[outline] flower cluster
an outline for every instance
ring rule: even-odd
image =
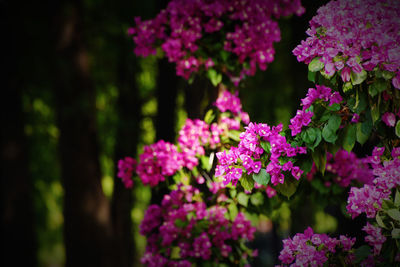
[[[386,237],[381,233],[382,229],[378,227],[376,227],[367,222],[366,226],[363,227],[363,229],[367,234],[366,238],[365,236],[365,241],[373,247],[373,253],[375,256],[380,254],[381,249],[383,244],[386,241]]]
[[[398,44],[400,43],[400,22],[398,19],[400,16],[400,2],[396,0],[369,0],[355,1],[339,0],[337,1],[331,1],[324,6],[318,9],[318,14],[311,19],[310,26],[306,33],[310,36],[293,50],[294,55],[297,56],[298,61],[302,61],[308,64],[314,59],[318,59],[323,65],[324,71],[328,76],[332,76],[335,72],[339,72],[343,81],[346,82],[350,81],[351,72],[360,74],[363,70],[372,71],[375,67],[392,73],[393,76],[392,83],[394,87],[400,89],[400,48]]]
[[[218,152],[216,155],[219,161],[219,165],[217,165],[215,175],[224,177],[224,185],[228,185],[231,181],[234,186],[242,175],[243,170],[242,167],[246,170],[247,174],[258,173],[262,166],[260,159],[262,155],[267,157],[266,162],[270,161],[266,167],[266,171],[271,177],[271,182],[274,186],[285,181],[283,172],[290,172],[293,177],[298,180],[301,176],[303,172],[298,166],[294,166],[293,162],[288,159],[297,155],[306,153],[306,148],[302,147],[293,147],[287,142],[286,137],[281,134],[282,130],[282,124],[271,127],[266,124],[259,124],[251,122],[240,135],[240,141],[237,147],[231,147],[229,151]],[[286,162],[281,164],[282,160]]]
[[[219,0],[215,1],[201,0],[196,1],[174,0],[152,20],[141,21],[139,17],[135,19],[136,26],[128,30],[136,44],[135,51],[136,55],[147,56],[151,54],[156,54],[157,48],[161,47],[169,61],[176,63],[176,71],[178,75],[188,79],[193,72],[197,72],[202,68],[207,69],[214,67],[231,77],[232,81],[238,82],[246,75],[254,75],[258,66],[262,70],[266,69],[268,63],[272,62],[274,57],[273,43],[280,40],[280,31],[277,23],[274,19],[293,14],[300,15],[305,12],[299,0],[273,0],[269,1],[259,0]],[[229,64],[238,68],[231,70],[226,66],[229,59],[235,60],[237,64]],[[212,47],[214,43],[223,43],[223,47]],[[221,56],[220,51],[223,48],[227,56]],[[243,67],[245,62],[249,67]]]
[[[218,98],[214,104],[218,109],[222,113],[219,122],[218,126],[225,131],[234,130],[240,130],[241,123],[247,125],[250,121],[248,113],[242,110],[242,106],[240,100],[238,96],[238,90],[234,94],[225,89],[220,92]],[[230,111],[230,115],[226,112]]]
[[[133,184],[132,176],[134,171],[136,171],[136,167],[137,163],[136,160],[130,157],[125,157],[125,158],[118,161],[118,172],[117,177],[121,178],[126,188],[132,188]]]
[[[177,146],[161,140],[154,144],[144,147],[144,151],[140,156],[140,160],[136,170],[136,161],[128,157],[118,162],[119,170],[118,177],[121,177],[127,187],[132,187],[133,183],[131,179],[133,171],[136,171],[144,185],[156,186],[159,182],[164,181],[166,176],[174,175],[177,171],[185,167],[190,170],[199,164],[199,157],[204,156],[206,148],[215,149],[221,144],[221,136],[226,134],[228,130],[239,130],[241,122],[245,124],[249,123],[249,117],[247,113],[242,110],[242,106],[237,94],[233,94],[228,91],[223,91],[214,104],[224,114],[219,121],[219,123],[213,123],[210,125],[199,119],[187,119],[179,132]],[[227,111],[231,112],[232,119]]]
[[[348,263],[352,262],[354,256],[352,249],[356,239],[347,237],[342,235],[338,239],[330,237],[325,234],[317,234],[313,232],[312,228],[308,227],[303,233],[298,233],[291,239],[287,239],[283,240],[283,248],[279,255],[279,259],[284,265],[297,266],[323,266],[330,256],[336,253],[345,252],[346,257],[345,260]]]
[[[381,209],[382,201],[390,197],[392,188],[400,186],[400,148],[394,148],[392,151],[393,160],[385,161],[382,165],[380,157],[384,154],[384,148],[375,148],[372,154],[368,159],[368,162],[372,165],[375,178],[372,185],[366,184],[362,188],[352,187],[350,193],[348,200],[348,204],[346,207],[349,214],[354,218],[362,213],[366,213],[368,218],[374,218],[377,211]]]
[[[198,165],[198,156],[201,156],[205,154],[205,150],[204,147],[209,144],[211,148],[215,148],[220,142],[220,136],[223,131],[215,122],[210,126],[202,120],[196,119],[195,120],[187,119],[185,124],[179,132],[178,143],[179,148],[180,148],[184,163],[183,162],[184,166],[191,170]]]
[[[178,151],[176,146],[167,142],[161,140],[156,143],[149,146],[144,146],[144,152],[140,156],[140,162],[137,168],[137,172],[144,185],[156,186],[160,182],[165,180],[165,176],[169,176],[173,175],[177,171],[182,168],[184,162],[183,161],[182,156]]]
[[[244,124],[248,124],[249,122],[249,118],[248,113],[244,112],[242,108],[241,102],[238,96],[238,91],[237,91],[233,94],[227,90],[224,90],[220,92],[219,96],[214,104],[218,109],[222,112],[230,111],[234,116],[238,116]]]
[[[342,187],[349,187],[352,181],[356,181],[362,184],[371,184],[375,177],[374,176],[371,169],[367,163],[368,160],[357,158],[356,154],[352,152],[349,152],[341,148],[334,156],[331,153],[327,152],[326,172],[333,174],[333,181],[337,184]],[[312,180],[317,170],[314,163],[311,170],[307,175],[307,180]],[[328,185],[330,182],[328,180]]]
[[[191,186],[185,186],[180,184],[176,190],[172,191],[169,195],[165,195],[161,205],[151,205],[146,212],[144,219],[140,226],[140,233],[148,237],[148,242],[145,254],[141,261],[148,266],[189,266],[197,260],[212,261],[216,263],[228,260],[228,257],[234,248],[233,241],[246,240],[253,240],[255,229],[242,213],[239,213],[233,221],[226,218],[227,209],[221,206],[206,207],[205,203],[201,201],[199,190]],[[179,248],[178,255],[174,255],[173,248]],[[247,251],[242,251],[242,253],[250,253]],[[212,251],[212,247],[218,248]]]
[[[336,104],[341,103],[343,99],[338,92],[334,92],[329,88],[325,86],[321,85],[316,85],[316,88],[309,88],[308,92],[305,98],[301,99],[302,105],[302,110],[297,110],[296,116],[291,119],[289,127],[291,130],[292,136],[296,136],[297,134],[301,132],[302,127],[309,125],[314,114],[313,112],[308,110],[315,101],[320,100],[327,102],[329,102],[329,106]]]

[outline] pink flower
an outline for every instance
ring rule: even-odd
[[[267,185],[266,189],[266,193],[268,197],[268,198],[272,198],[273,197],[277,194],[276,190],[271,187],[272,186]]]
[[[126,188],[132,188],[133,184],[132,176],[134,171],[136,171],[136,167],[137,163],[136,160],[130,157],[125,157],[125,158],[118,161],[118,172],[117,177],[121,178]]]
[[[394,127],[396,123],[396,119],[395,114],[394,114],[390,112],[387,112],[382,115],[382,120],[386,125],[390,127]]]
[[[367,222],[367,225],[363,227],[363,230],[368,234],[365,238],[365,241],[369,243],[373,247],[373,251],[374,255],[379,255],[383,244],[386,240],[386,238],[381,232],[382,228],[376,227]]]
[[[327,256],[329,252],[333,254],[335,253],[337,247],[342,246],[344,251],[348,251],[351,250],[355,240],[354,238],[348,238],[344,236],[340,236],[340,239],[332,238],[325,234],[317,234],[309,227],[302,233],[297,233],[294,237],[283,240],[283,248],[279,256],[279,260],[281,260],[283,264],[293,266],[323,266],[328,259]]]
[[[144,152],[140,156],[140,162],[137,168],[137,172],[144,185],[156,186],[160,182],[165,180],[165,176],[172,176],[177,171],[182,168],[184,163],[181,155],[178,151],[176,146],[170,143],[161,140],[156,143],[149,146],[144,146]]]
[[[396,73],[398,74],[392,79],[392,83],[394,87],[400,90],[400,71]]]

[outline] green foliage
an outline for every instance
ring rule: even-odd
[[[246,194],[243,192],[239,192],[238,197],[237,195],[238,203],[245,207],[247,207],[250,196]]]
[[[351,81],[353,85],[357,85],[360,84],[366,80],[367,76],[367,72],[364,70],[363,70],[359,73],[358,73],[351,71],[351,76],[350,74]]]
[[[285,177],[285,181],[284,184],[278,184],[276,187],[277,191],[288,198],[289,198],[296,192],[299,181],[295,179],[292,177]]]
[[[251,195],[250,200],[253,205],[256,206],[262,205],[264,202],[264,197],[262,193],[258,191],[258,192],[255,193]]]
[[[355,250],[355,258],[356,256],[355,262],[358,263],[359,263],[368,257],[371,253],[371,249],[370,247],[366,245],[363,245],[359,247]]]
[[[331,116],[330,117],[327,124],[324,127],[322,131],[322,136],[326,142],[333,143],[338,139],[336,132],[339,129],[341,121],[341,117],[339,115],[335,114]]]
[[[211,68],[209,68],[207,72],[207,75],[214,87],[218,86],[221,83],[222,79],[222,74],[218,73],[215,69]]]
[[[398,135],[396,136],[400,138],[400,120],[398,120],[395,126],[395,134]]]
[[[320,57],[316,57],[309,63],[308,67],[309,71],[314,72],[316,72],[322,70],[324,68],[324,64],[321,60],[320,62]]]
[[[271,178],[269,174],[268,174],[264,168],[262,168],[259,172],[258,174],[254,173],[252,177],[253,177],[254,181],[261,185],[267,185],[269,182]]]
[[[357,127],[356,125],[348,125],[346,128],[344,135],[344,137],[343,148],[349,152],[351,152],[355,144],[356,139]]]
[[[301,137],[302,139],[313,152],[314,150],[314,148],[318,146],[320,143],[322,139],[322,137],[321,130],[318,128],[311,128],[311,127],[301,133]]]
[[[253,178],[247,175],[243,175],[240,180],[240,182],[242,186],[245,190],[251,191],[252,190],[254,186],[254,182]]]

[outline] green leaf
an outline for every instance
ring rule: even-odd
[[[326,154],[325,150],[319,149],[316,150],[312,152],[312,157],[318,171],[319,170],[323,175],[325,171],[326,161],[327,163]]]
[[[330,111],[325,109],[325,110],[322,114],[321,119],[320,117],[319,121],[322,122],[328,121],[331,116],[331,112]]]
[[[240,133],[242,132],[235,130],[229,130],[227,133],[228,137],[235,141],[239,142],[240,140]]]
[[[201,156],[200,159],[203,169],[208,170],[206,171],[210,171],[211,167],[212,167],[210,163],[210,158],[206,156]]]
[[[314,128],[308,128],[307,130],[302,132],[301,135],[302,140],[306,143],[308,144],[312,144],[315,141],[316,137],[316,129]]]
[[[188,224],[188,222],[186,221],[184,221],[180,219],[176,219],[174,223],[176,227],[183,228],[187,226]]]
[[[223,49],[220,50],[220,55],[223,61],[226,62],[229,57],[229,54],[231,54],[227,51]]]
[[[331,116],[328,121],[328,126],[331,130],[336,131],[339,129],[341,122],[341,117],[339,115],[335,114]]]
[[[389,216],[394,219],[398,221],[400,221],[400,211],[396,209],[390,209],[386,211]]]
[[[337,140],[337,138],[336,131],[331,130],[328,126],[327,124],[323,129],[322,132],[322,136],[326,142],[333,143]]]
[[[382,209],[385,210],[394,209],[395,207],[394,203],[392,201],[385,199],[383,199],[382,204]]]
[[[238,199],[238,203],[245,207],[249,206],[248,205],[248,201],[250,197],[250,196],[246,194],[243,192],[239,192],[237,197]]]
[[[235,203],[232,202],[229,206],[228,204],[228,209],[231,220],[233,221],[236,217],[238,213],[238,209]]]
[[[271,178],[269,172],[268,174],[264,168],[261,168],[259,172],[260,173],[254,173],[253,176],[254,181],[261,185],[267,185],[269,182]]]
[[[322,139],[322,137],[321,130],[317,128],[316,129],[316,139],[314,143],[311,147],[311,149],[313,149],[319,145]]]
[[[374,97],[378,94],[378,90],[374,87],[373,88],[372,83],[368,88],[368,92],[370,96]]]
[[[307,130],[302,132],[301,135],[302,140],[308,145],[308,147],[312,149],[312,150],[319,145],[319,144],[322,139],[321,134],[321,130],[318,128],[308,128]]]
[[[263,204],[264,202],[264,197],[262,193],[260,192],[256,192],[258,193],[253,194],[250,199],[251,203],[255,206],[258,206]]]
[[[340,109],[340,104],[336,103],[333,104],[327,107],[328,110],[331,111],[339,111]]]
[[[353,88],[353,84],[352,86],[351,82],[346,82],[345,84],[344,82],[342,89],[344,93],[346,93],[352,90]]]
[[[252,190],[254,186],[254,181],[252,177],[251,179],[251,177],[247,175],[243,175],[240,180],[240,182],[242,186],[245,190],[250,191]]]
[[[388,81],[387,81],[383,79],[376,79],[370,86],[369,84],[368,92],[369,90],[369,94],[373,97],[379,93],[383,92],[384,91],[388,88]]]
[[[341,123],[341,118],[339,115],[335,114],[329,118],[329,119],[327,123],[324,127],[322,131],[322,136],[326,142],[333,143],[337,140],[337,137],[336,132],[339,128]]]
[[[300,164],[300,168],[305,172],[303,173],[307,173],[310,172],[312,167],[313,163],[312,159],[309,157],[305,157]]]
[[[382,77],[386,80],[391,80],[395,75],[395,73],[384,70],[382,72]]]
[[[394,201],[394,203],[396,207],[400,207],[400,194],[399,190],[396,190]]]
[[[207,124],[211,124],[211,123],[215,117],[215,114],[213,114],[213,110],[211,109],[209,110],[208,110],[204,118],[204,120]]]
[[[362,133],[369,137],[371,133],[373,125],[372,118],[370,112],[367,112],[366,115],[366,119],[362,124],[361,129]]]
[[[237,194],[237,193],[236,189],[230,189],[230,194],[231,198],[234,198]]]
[[[370,247],[366,245],[362,245],[356,249],[354,255],[355,253],[355,261],[356,263],[360,263],[360,262],[368,257],[371,253],[371,249]]]
[[[265,152],[270,153],[271,146],[269,142],[265,141],[261,141],[260,144],[262,148],[263,148]]]
[[[215,88],[222,80],[222,75],[215,70],[216,69],[210,68],[209,68],[207,72],[207,75],[210,80],[212,83]]]
[[[392,238],[397,239],[399,239],[400,237],[400,229],[396,228],[394,228],[391,233]]]
[[[369,136],[365,135],[362,131],[362,125],[361,123],[357,123],[356,126],[357,130],[356,128],[356,136],[357,142],[361,144],[362,145],[368,140]]]
[[[382,219],[379,214],[378,212],[376,215],[376,220],[378,224],[381,228],[386,228],[385,224],[384,224]]]
[[[283,195],[289,198],[296,192],[299,181],[290,176],[289,177],[285,177],[284,183],[282,184],[278,184],[276,187],[277,190]]]
[[[395,134],[398,135],[396,136],[400,138],[400,120],[398,121],[397,122],[395,128]]]
[[[327,152],[331,153],[334,157],[335,156],[337,152],[338,152],[341,147],[340,145],[333,143],[329,143],[331,144],[328,144],[327,148]],[[344,143],[342,142],[344,141],[339,139],[338,143]],[[343,139],[343,136],[341,136],[341,139]]]
[[[367,72],[364,70],[363,70],[359,73],[357,73],[352,71],[350,76],[351,78],[352,84],[354,85],[361,84],[365,79],[366,81],[367,76]]]
[[[375,124],[376,121],[380,118],[380,114],[379,105],[375,104],[371,106],[371,116],[373,124]]]
[[[359,114],[363,111],[364,111],[368,104],[367,101],[367,95],[365,93],[357,91],[357,98],[355,104],[353,108],[353,112],[357,112],[355,113]]]
[[[355,144],[356,138],[356,132],[357,126],[355,125],[349,125],[346,129],[344,138],[343,147],[346,151],[351,152]]]
[[[314,83],[315,83],[316,73],[317,72],[308,71],[308,80]]]
[[[180,247],[176,246],[172,247],[171,253],[170,255],[171,259],[180,259]]]
[[[314,72],[316,72],[322,70],[324,66],[324,63],[320,61],[320,57],[318,57],[314,58],[309,64],[308,67],[309,71]]]

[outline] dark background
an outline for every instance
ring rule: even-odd
[[[177,131],[187,117],[194,118],[203,116],[204,109],[215,91],[206,82],[197,80],[190,87],[183,79],[176,77],[174,67],[165,60],[134,57],[132,40],[125,33],[136,15],[149,20],[169,1],[88,0],[76,1],[4,1],[0,2],[1,9],[3,80],[1,100],[1,214],[2,266],[137,266],[145,245],[145,239],[138,234],[138,226],[151,196],[151,191],[135,182],[133,191],[125,189],[115,174],[117,160],[125,156],[135,157],[145,145],[160,139],[174,142]],[[302,0],[307,12],[300,18],[295,16],[280,20],[282,41],[275,45],[276,53],[275,60],[266,71],[247,79],[239,91],[245,111],[249,112],[252,121],[273,124],[283,122],[286,126],[311,84],[307,79],[307,65],[298,62],[291,52],[306,36],[307,23],[325,1]],[[283,210],[281,236],[294,232],[295,218]],[[272,254],[264,256],[266,264],[274,260],[279,247],[278,241],[268,240],[261,245],[275,246]],[[318,219],[309,219],[311,224]]]

